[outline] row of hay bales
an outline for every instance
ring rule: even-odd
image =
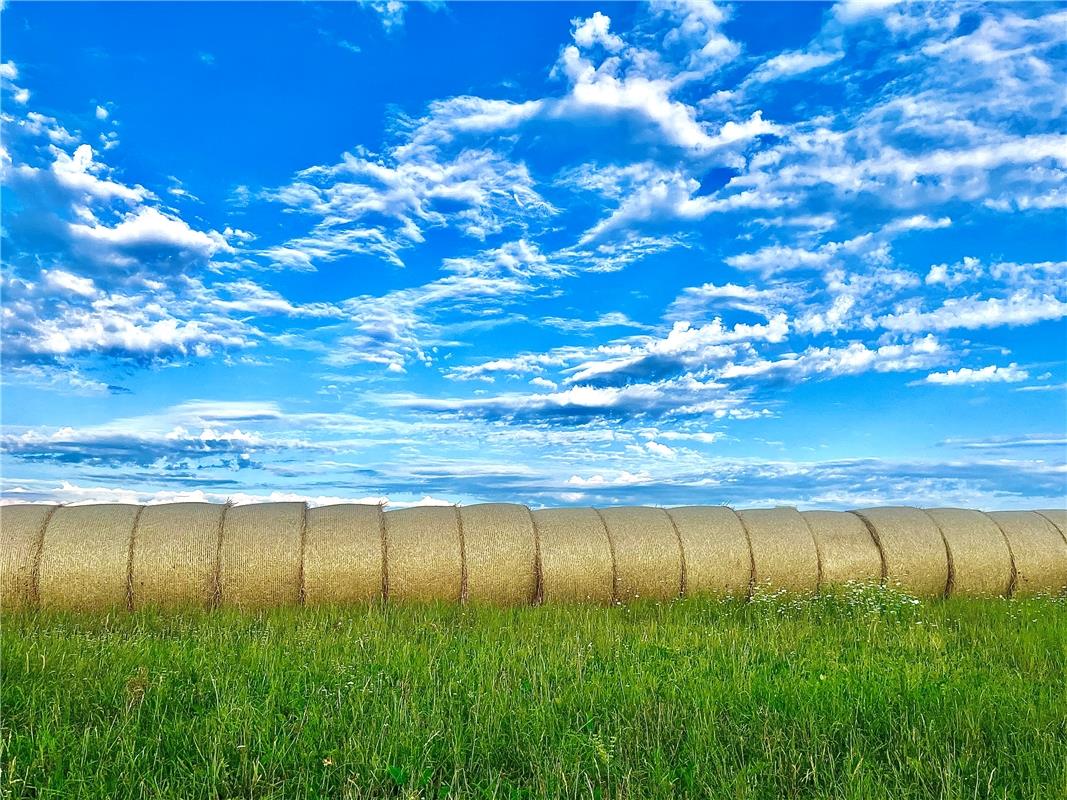
[[[872,508],[854,512],[806,511],[787,508],[736,511],[720,506],[543,509],[507,504],[415,508],[385,512],[378,506],[344,505],[309,508],[299,502],[238,506],[180,503],[163,505],[0,506],[0,603],[5,608],[101,609],[186,606],[260,608],[284,605],[436,600],[514,604],[579,601],[605,603],[699,595],[746,597],[758,591],[817,592],[820,588],[851,583],[884,583],[927,598],[947,595],[1006,596],[1067,591],[1067,510],[982,513],[963,509]]]

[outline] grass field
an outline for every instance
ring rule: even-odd
[[[375,797],[628,798],[1067,798],[1067,604],[1062,600],[957,600],[919,604],[885,590],[868,590],[803,601],[769,598],[746,603],[695,601],[621,608],[549,607],[508,610],[443,606],[281,611],[252,617],[235,613],[92,616],[25,614],[2,618],[2,782],[7,797],[68,798],[355,798]]]

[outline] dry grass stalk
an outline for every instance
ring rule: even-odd
[[[299,604],[301,599],[301,538],[306,504],[294,502],[234,506],[226,512],[218,567],[219,601],[222,606],[252,609]]]
[[[943,596],[947,590],[949,578],[948,552],[941,533],[933,519],[920,509],[905,507],[881,507],[854,512],[866,520],[873,531],[885,561],[887,585],[901,588],[918,596],[931,597]]]
[[[882,575],[881,555],[868,528],[860,518],[848,512],[818,511],[807,511],[801,513],[811,530],[820,560],[820,586],[841,586],[849,583],[880,584]]]
[[[53,505],[30,504],[0,506],[0,609],[12,611],[35,606],[37,601],[34,583],[34,569],[39,555],[45,525],[57,507]]]
[[[420,507],[387,512],[385,518],[388,546],[389,600],[442,601],[461,601],[463,585],[463,565],[459,521],[454,506]]]
[[[812,533],[804,519],[794,507],[740,511],[739,516],[749,536],[754,566],[754,588],[774,591],[783,590],[800,593],[812,593],[817,590],[819,581],[819,559]]]
[[[379,506],[346,504],[309,509],[307,513],[304,553],[304,599],[306,605],[339,604],[380,600],[383,592],[383,563],[379,517],[382,512]]]
[[[1042,515],[1031,511],[1010,511],[1006,512],[991,512],[988,516],[1000,527],[1008,541],[1014,561],[1016,573],[1015,595],[1058,594],[1067,589],[1067,544],[1059,530]]]
[[[502,605],[520,605],[534,602],[537,589],[536,555],[533,522],[526,506],[510,504],[479,504],[460,508],[465,547],[468,601],[492,603]]]
[[[608,530],[614,549],[616,575],[615,582],[616,601],[626,602],[638,598],[667,600],[679,597],[682,591],[682,562],[679,540],[670,519],[661,509],[642,507],[617,507],[601,509],[601,516]]]
[[[216,569],[217,537],[224,506],[205,503],[176,503],[145,507],[139,519],[132,554],[131,588],[133,608],[157,607],[210,606],[213,598]]]
[[[926,512],[933,518],[942,533],[947,547],[952,570],[949,593],[967,596],[1006,596],[1009,592],[1012,580],[1012,560],[1004,535],[993,520],[978,511],[959,509],[931,509]]]
[[[685,556],[686,596],[704,595],[744,597],[748,594],[752,571],[751,554],[746,533],[737,515],[732,509],[720,506],[691,506],[669,509],[667,513],[677,530]]]
[[[141,507],[136,505],[108,504],[58,508],[49,521],[44,535],[39,564],[38,584],[39,600],[42,608],[100,610],[126,607],[129,551],[134,525]]]
[[[537,510],[533,512],[540,535],[542,567],[543,599],[546,603],[585,601],[611,603],[614,598],[614,568],[611,547],[602,519],[594,509],[583,508]]]

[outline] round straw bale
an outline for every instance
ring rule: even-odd
[[[378,505],[342,504],[308,509],[305,535],[304,558],[304,601],[306,605],[355,603],[381,599],[383,591],[383,552],[382,511]]]
[[[514,605],[533,603],[537,590],[537,558],[534,527],[530,512],[525,506],[512,504],[479,504],[460,508],[466,561],[467,597],[469,601]]]
[[[616,599],[624,602],[642,597],[663,600],[673,599],[680,596],[682,589],[682,562],[679,540],[670,518],[662,509],[643,507],[616,507],[604,509],[600,512],[609,533],[614,548],[616,577]]]
[[[739,516],[749,536],[754,564],[754,588],[791,591],[801,593],[817,591],[819,578],[819,562],[813,534],[796,508],[780,508],[739,511]]]
[[[951,569],[949,593],[954,595],[971,596],[1006,596],[1010,590],[1012,575],[1012,560],[1004,535],[990,518],[978,511],[948,508],[927,510],[939,527],[947,547]]]
[[[669,509],[668,514],[678,532],[684,554],[685,592],[687,596],[711,595],[717,596],[748,597],[752,575],[752,558],[747,536],[739,518],[732,509],[721,506],[689,506]]]
[[[1036,512],[1051,522],[1059,531],[1067,542],[1067,510],[1063,509],[1043,509]]]
[[[1060,594],[1067,586],[1067,544],[1058,530],[1043,515],[1030,511],[1009,511],[1005,512],[991,512],[988,516],[996,522],[1004,533],[1010,547],[1016,574],[1014,595],[1021,596],[1040,594]]]
[[[129,548],[140,506],[119,504],[59,507],[49,520],[44,536],[40,559],[38,588],[40,605],[44,608],[103,610],[127,607]]]
[[[250,609],[266,608],[299,603],[301,586],[301,544],[306,504],[295,502],[257,504],[232,507],[225,513],[218,569],[219,603],[223,606]]]
[[[592,508],[541,509],[532,512],[540,538],[542,569],[542,593],[544,602],[563,602],[586,601],[609,603],[614,600],[614,562],[610,540],[600,515]]]
[[[847,512],[821,511],[806,511],[801,513],[811,530],[820,559],[820,585],[831,586],[851,583],[880,584],[882,576],[882,562],[879,550],[868,528],[860,518]]]
[[[387,567],[389,600],[444,601],[461,601],[463,589],[463,565],[462,542],[457,511],[453,506],[439,507],[418,507],[386,512],[385,519],[387,538]]]
[[[145,507],[138,522],[132,553],[132,600],[134,608],[155,607],[210,606],[214,599],[219,533],[226,506],[206,503],[175,503]]]
[[[11,611],[36,605],[36,595],[33,584],[34,565],[39,554],[45,524],[57,506],[37,504],[0,505],[0,608]]]
[[[885,566],[886,584],[901,588],[918,596],[931,597],[943,596],[947,590],[949,571],[947,549],[940,531],[932,518],[920,509],[908,507],[879,507],[853,512],[866,521],[880,548]]]

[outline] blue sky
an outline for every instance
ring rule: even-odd
[[[1066,7],[1061,4],[709,3],[653,3],[7,4],[2,11],[3,491],[4,500],[304,499],[421,502],[517,501],[532,504],[782,504],[831,508],[903,503],[1009,508],[1063,506],[1067,492],[1067,265]]]

